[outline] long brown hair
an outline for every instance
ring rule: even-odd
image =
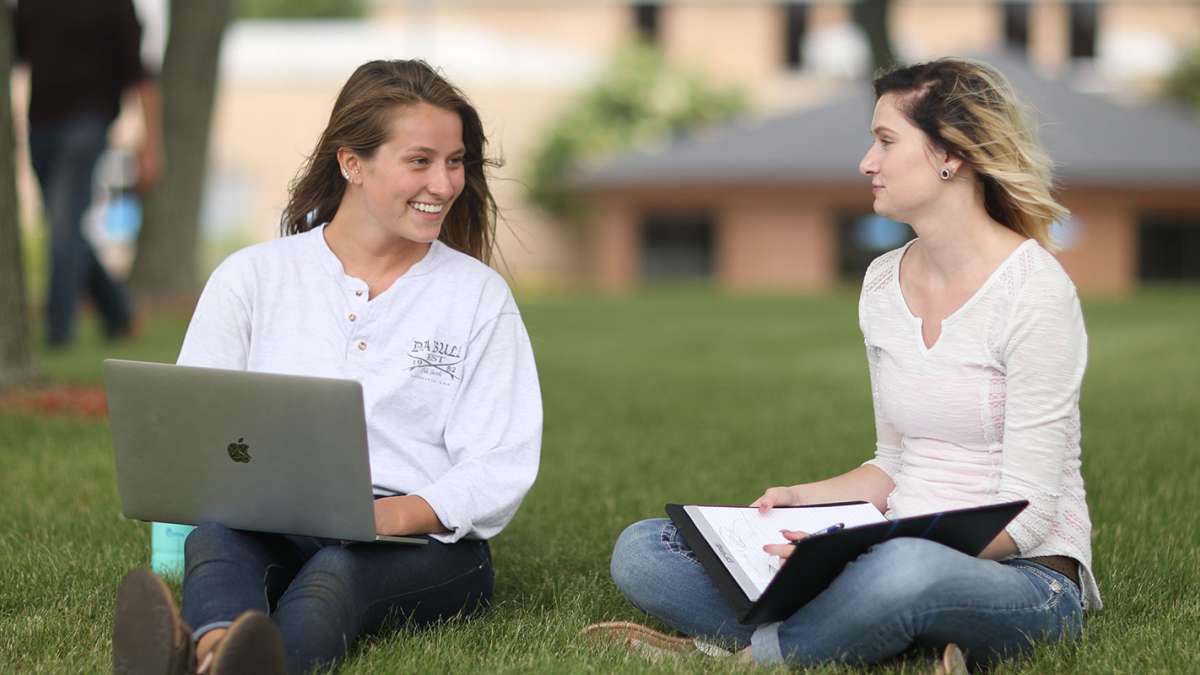
[[[937,147],[961,159],[975,171],[982,183],[985,209],[991,218],[1022,235],[1033,238],[1050,250],[1056,250],[1049,233],[1050,225],[1069,212],[1052,197],[1051,161],[1038,141],[1036,120],[1033,110],[1023,103],[1005,77],[994,68],[982,62],[959,58],[943,58],[931,62],[902,67],[880,75],[874,82],[876,100],[889,92],[900,95],[899,108]]]
[[[498,209],[487,182],[486,169],[501,166],[501,161],[485,156],[487,141],[479,115],[463,93],[422,60],[375,60],[359,66],[343,86],[336,100],[327,125],[313,151],[289,186],[289,201],[281,216],[281,229],[284,235],[302,233],[331,220],[337,212],[346,187],[337,158],[338,149],[344,147],[365,159],[370,159],[381,144],[386,142],[392,112],[397,108],[423,102],[459,114],[463,129],[465,187],[445,217],[439,238],[444,243],[485,263],[491,262]]]

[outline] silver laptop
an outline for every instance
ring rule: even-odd
[[[425,544],[425,538],[376,536],[366,428],[361,384],[354,381],[106,359],[103,363],[119,491],[124,516],[134,519],[189,524],[213,520],[231,528],[349,540]]]

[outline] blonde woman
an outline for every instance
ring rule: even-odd
[[[869,364],[877,434],[875,457],[842,475],[821,481],[769,488],[752,504],[760,508],[862,499],[894,517],[1021,499],[1031,504],[975,558],[922,539],[897,539],[878,545],[847,566],[827,590],[783,622],[752,626],[739,624],[669,520],[641,521],[624,530],[613,551],[612,576],[631,603],[687,635],[677,638],[628,623],[597,624],[584,630],[588,635],[675,651],[691,651],[715,641],[742,647],[741,657],[766,664],[873,663],[918,648],[943,649],[939,670],[963,672],[967,661],[980,663],[1029,651],[1035,642],[1076,639],[1081,632],[1084,609],[1102,606],[1091,568],[1090,523],[1080,468],[1079,392],[1086,362],[1086,333],[1074,286],[1050,252],[1049,225],[1067,212],[1050,197],[1049,160],[1039,146],[1033,120],[1002,75],[983,63],[950,58],[895,70],[875,80],[876,104],[870,130],[872,143],[859,168],[870,179],[876,213],[912,225],[918,238],[874,261],[866,273],[859,310]],[[767,545],[767,552],[786,558],[793,544]]]

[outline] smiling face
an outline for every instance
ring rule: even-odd
[[[911,122],[897,106],[897,95],[889,93],[881,96],[877,102],[871,124],[873,141],[859,165],[860,173],[870,177],[874,199],[873,208],[877,214],[902,222],[910,223],[943,192],[944,188],[939,172],[944,166],[954,173],[960,163],[932,146],[928,136]]]
[[[353,181],[360,188],[368,224],[389,234],[415,243],[429,244],[438,238],[444,220],[455,200],[462,192],[465,184],[463,132],[461,118],[454,112],[422,102],[398,108],[392,114],[387,140],[368,158],[349,163]]]

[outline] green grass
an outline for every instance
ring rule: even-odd
[[[499,671],[505,672],[724,671],[731,666],[704,658],[653,667],[620,651],[586,648],[573,635],[589,621],[639,617],[607,579],[610,547],[625,524],[659,514],[667,500],[747,502],[767,485],[808,480],[848,469],[870,455],[873,434],[864,355],[851,293],[822,298],[736,298],[696,289],[643,293],[633,298],[577,297],[525,298],[522,306],[538,359],[547,415],[540,477],[515,520],[492,544],[497,571],[496,604],[488,619],[367,640],[354,650],[342,671],[355,673]],[[1200,364],[1194,356],[1200,329],[1200,290],[1149,290],[1127,300],[1085,302],[1091,360],[1083,391],[1084,469],[1093,517],[1095,566],[1108,609],[1089,617],[1083,642],[1041,648],[1032,660],[1002,664],[995,673],[1189,672],[1200,658],[1200,523],[1195,509],[1200,490]],[[107,670],[111,609],[116,582],[129,567],[148,564],[148,527],[119,517],[107,427],[103,422],[0,413],[0,459],[5,485],[0,505],[0,672],[91,672]],[[56,381],[98,383],[102,356],[173,360],[186,320],[178,317],[154,321],[139,343],[109,352],[91,329],[77,352],[39,356],[39,365]],[[884,672],[928,672],[928,660],[912,659],[884,666]],[[827,667],[819,672],[856,672]]]

